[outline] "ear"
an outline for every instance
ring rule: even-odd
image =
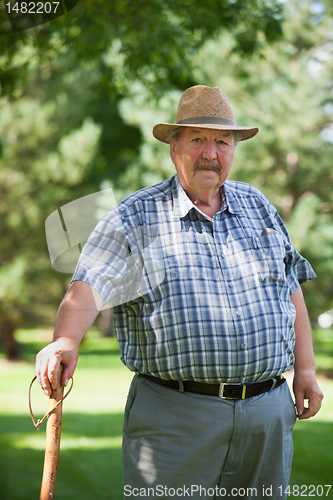
[[[170,143],[170,156],[173,163],[175,164],[176,149],[177,143],[176,141],[172,140]]]

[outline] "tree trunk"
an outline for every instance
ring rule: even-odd
[[[9,319],[5,319],[0,321],[0,334],[7,360],[16,360],[20,358],[20,347],[19,343],[15,340],[14,335],[17,326],[16,322]]]

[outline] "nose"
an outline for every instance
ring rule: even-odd
[[[202,156],[207,160],[212,161],[217,158],[217,151],[216,146],[214,141],[207,141],[202,152]]]

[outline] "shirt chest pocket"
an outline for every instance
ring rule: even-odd
[[[255,251],[257,254],[259,262],[260,277],[262,281],[268,283],[284,282],[286,279],[286,264],[287,258],[286,245],[284,239],[278,234],[268,234],[270,235],[261,236],[255,239]]]

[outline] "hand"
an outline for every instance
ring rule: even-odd
[[[35,370],[39,384],[44,391],[46,395],[50,396],[53,390],[57,388],[57,380],[59,380],[59,370],[62,370],[61,363],[63,366],[62,383],[63,387],[67,385],[69,379],[72,377],[78,361],[78,348],[77,344],[67,337],[59,337],[39,352],[36,357]]]
[[[295,371],[293,385],[293,389],[295,397],[295,403],[298,417],[300,420],[309,418],[314,416],[320,409],[323,398],[324,397],[316,381],[314,371],[299,370],[301,371]],[[304,400],[308,400],[308,407],[305,407]]]

